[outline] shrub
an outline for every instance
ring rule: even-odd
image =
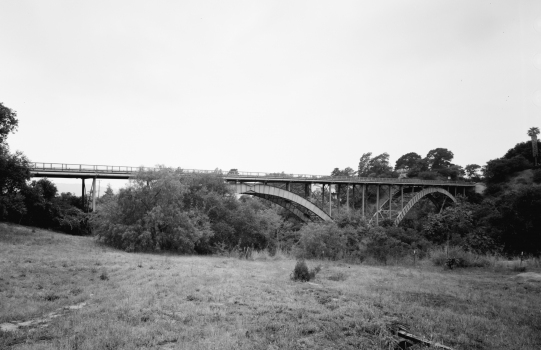
[[[541,169],[535,169],[533,173],[533,182],[539,184],[541,183]]]
[[[445,248],[441,248],[430,251],[430,259],[434,265],[439,266],[443,266],[451,269],[455,267],[461,268],[478,267],[486,267],[491,264],[489,260],[486,256],[479,255],[469,252],[464,251],[461,247],[450,246],[448,254]]]
[[[100,274],[99,278],[102,280],[109,280],[109,277],[106,271],[105,270]]]
[[[299,258],[318,258],[339,259],[343,257],[347,247],[347,240],[342,230],[334,223],[327,223],[323,224],[313,223],[308,223],[307,225],[303,226],[299,232],[300,234],[300,239],[295,248],[295,255]]]
[[[295,281],[299,281],[303,282],[313,280],[318,272],[321,270],[321,266],[317,266],[312,270],[310,271],[306,263],[303,259],[299,260],[298,260],[292,273],[291,278],[291,279]]]

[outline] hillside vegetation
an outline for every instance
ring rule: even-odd
[[[310,268],[320,263],[322,268],[312,283],[293,282],[290,278],[296,260],[262,255],[260,260],[245,260],[222,256],[205,257],[123,252],[100,244],[94,238],[73,236],[20,226],[0,224],[0,324],[43,317],[63,307],[86,302],[83,308],[67,312],[47,322],[44,327],[22,328],[14,332],[0,332],[0,348],[8,349],[308,349],[392,349],[395,343],[388,327],[397,322],[404,324],[414,333],[458,349],[539,349],[541,345],[541,313],[537,305],[541,304],[541,285],[537,282],[520,281],[507,269],[442,270],[424,262],[414,267],[378,267],[326,261],[309,261]]]

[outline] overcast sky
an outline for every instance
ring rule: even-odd
[[[38,1],[6,0],[0,1],[0,102],[18,112],[19,130],[7,140],[13,150],[22,150],[32,161],[43,162],[146,166],[161,164],[182,168],[260,171],[317,174],[328,174],[335,168],[356,167],[363,152],[390,153],[392,162],[409,151],[425,156],[428,151],[439,146],[454,151],[456,165],[485,164],[487,160],[499,157],[518,142],[528,140],[527,129],[541,125],[541,1],[454,1],[149,1]]]

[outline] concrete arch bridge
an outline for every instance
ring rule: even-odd
[[[475,189],[475,183],[435,180],[355,177],[277,173],[243,172],[235,171],[225,172],[213,170],[180,169],[185,174],[215,174],[231,184],[234,191],[239,194],[247,194],[268,200],[285,208],[304,221],[333,221],[333,208],[344,206],[353,210],[359,210],[373,225],[377,225],[384,219],[391,219],[396,226],[401,222],[414,205],[424,198],[428,198],[440,210],[456,200],[456,196]],[[153,171],[159,168],[52,163],[31,163],[31,177],[66,178],[82,178],[82,194],[86,195],[85,179],[93,179],[89,194],[92,198],[92,209],[95,209],[96,187],[96,179],[128,179],[141,171]],[[312,187],[320,188],[320,197],[316,198],[312,195]],[[374,208],[371,212],[369,207]]]

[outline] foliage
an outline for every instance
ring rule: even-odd
[[[527,162],[530,166],[534,166],[534,159],[532,151],[532,141],[529,140],[524,142],[518,143],[512,148],[507,151],[503,158],[506,159],[510,159],[514,158],[518,156],[522,156]],[[541,148],[541,141],[537,139],[537,149]]]
[[[395,164],[395,170],[403,169],[407,171],[414,169],[418,166],[420,160],[422,160],[422,157],[418,154],[414,152],[410,152],[398,158],[398,159]]]
[[[339,259],[343,257],[346,250],[346,243],[347,243],[345,235],[334,222],[321,224],[317,223],[309,223],[303,226],[299,231],[300,237],[299,241],[296,247],[297,251],[296,255],[299,257],[308,259],[315,258]]]
[[[455,267],[461,268],[480,267],[485,267],[490,266],[490,262],[485,255],[480,255],[467,251],[460,247],[456,246],[451,246],[448,248],[440,248],[432,249],[429,254],[431,262],[436,266],[440,266],[452,269]]]
[[[206,195],[213,192],[210,188],[202,185],[196,189],[190,182],[190,177],[182,175],[180,170],[171,171],[162,167],[157,171],[142,171],[130,180],[130,185],[126,189],[121,189],[116,199],[101,206],[94,214],[91,221],[94,230],[99,239],[108,244],[128,251],[143,250],[167,250],[188,253],[194,252],[195,245],[201,241],[208,241],[212,233],[207,213],[211,210],[211,200],[205,200]]]
[[[451,162],[454,157],[454,153],[445,148],[437,148],[429,151],[426,157],[427,162],[430,170],[435,170],[448,167],[452,165]]]
[[[346,169],[340,170],[339,168],[335,168],[331,173],[331,176],[336,177],[340,176],[341,177],[352,177],[356,175],[356,171],[349,167],[344,168]]]
[[[480,181],[481,179],[481,177],[479,171],[481,170],[481,166],[480,166],[476,164],[469,164],[464,168],[467,178],[473,181]]]
[[[0,101],[0,144],[4,144],[7,137],[9,133],[16,131],[18,125],[17,114],[16,112],[5,106]]]
[[[321,270],[321,266],[316,266],[314,269],[310,270],[309,269],[304,259],[299,259],[301,260],[298,260],[295,266],[294,270],[291,275],[291,279],[295,281],[297,281],[306,282],[314,279],[317,273]]]
[[[541,169],[537,169],[535,170],[534,170],[532,179],[534,183],[539,184],[541,183]]]
[[[464,200],[459,200],[458,204],[446,208],[440,213],[429,214],[428,219],[424,225],[423,231],[424,236],[431,242],[437,245],[452,244],[450,245],[459,246],[466,250],[483,254],[495,252],[499,250],[499,246],[496,241],[495,232],[491,228],[486,218],[494,214],[494,210],[488,202],[482,205],[471,203]]]
[[[541,214],[541,186],[527,186],[519,189],[519,190],[506,193],[501,196],[494,202],[497,209],[497,214],[490,216],[488,219],[493,228],[498,232],[500,240],[504,246],[504,251],[508,254],[518,254],[521,252],[529,253],[537,256],[541,255]]]
[[[26,182],[30,179],[29,162],[27,158],[20,152],[10,153],[8,145],[4,144],[0,144],[0,219],[5,220],[19,221],[21,216],[26,213],[26,209],[24,205],[24,198],[21,192],[26,186]]]
[[[360,159],[357,173],[359,177],[389,177],[394,178],[398,177],[398,173],[394,172],[391,166],[389,166],[389,153],[383,153],[374,157],[371,157],[372,153],[368,152],[369,153],[364,153]]]
[[[92,226],[99,239],[108,244],[129,251],[165,250],[183,253],[211,253],[217,249],[226,250],[264,249],[276,243],[276,234],[281,225],[282,221],[276,211],[247,196],[242,197],[240,201],[232,194],[230,188],[221,177],[214,174],[184,174],[181,169],[173,170],[162,167],[157,171],[141,172],[131,179],[128,187],[120,190],[112,199],[102,204],[92,217]]]
[[[438,173],[433,171],[425,171],[417,173],[417,177],[420,179],[427,180],[434,180],[438,178]]]
[[[510,176],[515,173],[529,168],[531,167],[531,163],[521,154],[518,154],[511,157],[507,157],[507,154],[505,157],[492,160],[488,161],[486,166],[484,169],[484,174],[485,180],[488,185],[504,182],[509,179]]]

